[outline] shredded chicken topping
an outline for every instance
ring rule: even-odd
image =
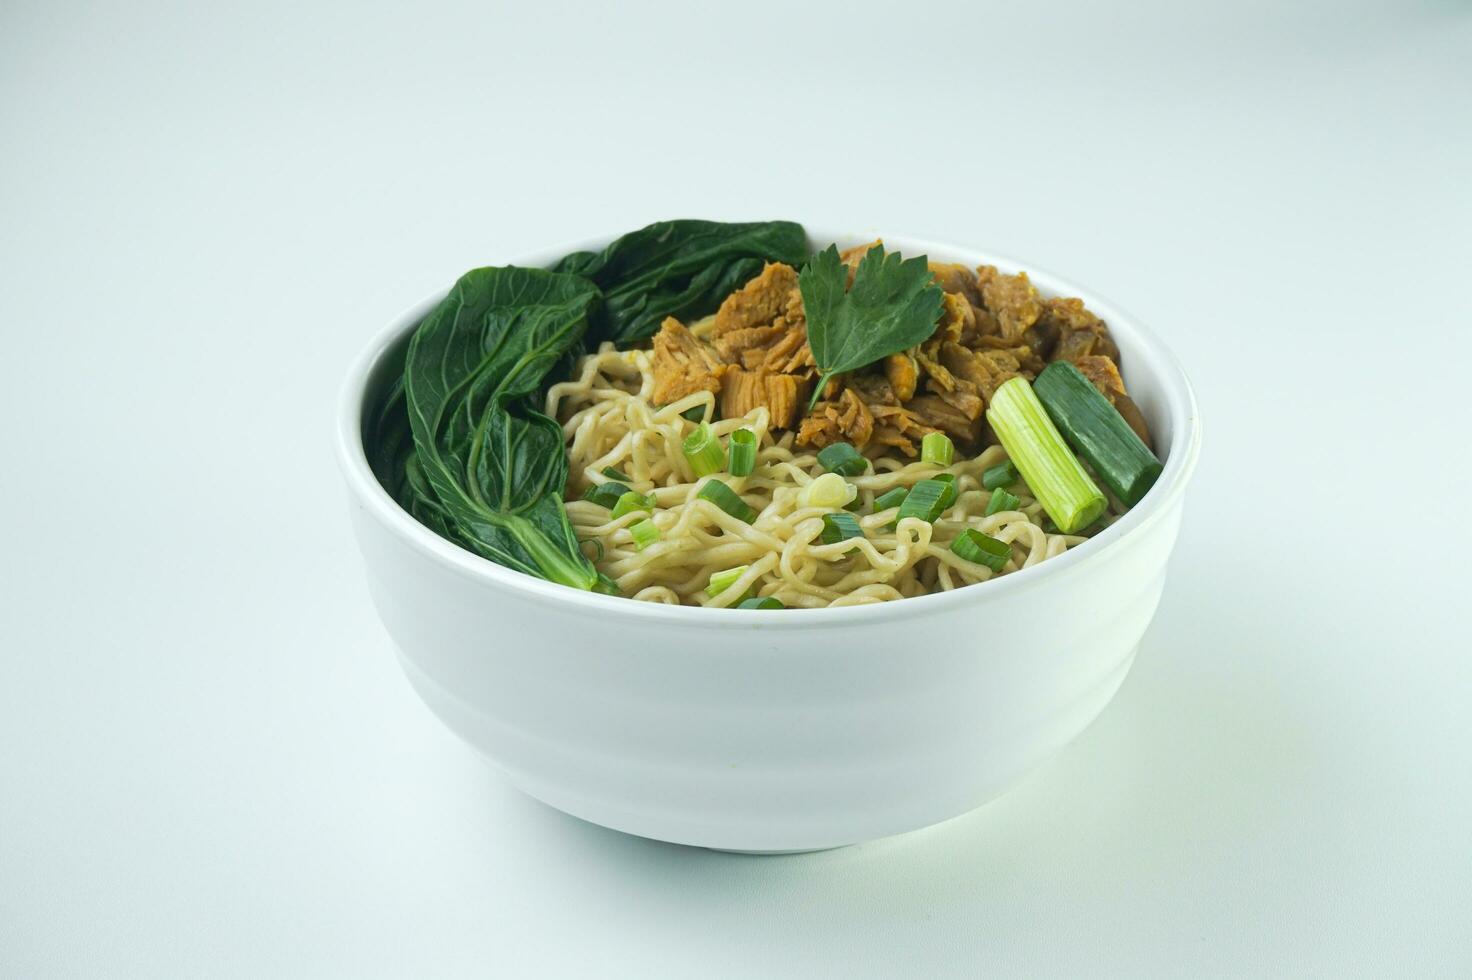
[[[958,264],[931,263],[931,273],[945,292],[943,311],[933,336],[917,346],[830,382],[811,412],[805,411],[818,375],[809,345],[797,270],[783,263],[769,263],[758,276],[727,297],[715,315],[692,330],[675,318],[667,318],[653,341],[654,400],[661,405],[698,391],[716,392],[723,417],[740,416],[759,406],[767,408],[773,429],[796,429],[797,445],[819,448],[843,440],[873,456],[892,450],[913,458],[925,433],[941,430],[969,451],[992,440],[983,413],[1000,384],[1016,376],[1032,379],[1050,360],[1071,360],[1149,445],[1150,439],[1143,416],[1126,391],[1118,369],[1119,352],[1104,322],[1085,308],[1078,298],[1042,298],[1025,273],[1010,275],[986,265],[973,270]],[[853,269],[870,245],[844,251],[842,259]]]

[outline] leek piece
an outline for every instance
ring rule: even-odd
[[[682,450],[697,477],[707,476],[720,471],[725,465],[726,459],[724,450],[720,442],[712,433],[708,423],[702,421],[684,441]]]
[[[730,434],[728,452],[729,459],[727,469],[731,475],[739,477],[749,475],[754,467],[756,452],[756,435],[750,428],[741,428]]]
[[[637,551],[641,551],[659,540],[660,534],[658,527],[651,520],[646,518],[635,523],[629,527]]]
[[[850,444],[839,442],[826,447],[818,453],[818,461],[828,472],[848,476],[857,475],[865,472],[869,467],[869,461]]]
[[[988,422],[1031,490],[1061,531],[1071,534],[1093,523],[1107,507],[1107,499],[1069,449],[1026,379],[1019,377],[1008,381],[998,388],[986,413]]]
[[[995,572],[1000,572],[1011,554],[1009,545],[974,528],[967,528],[952,543],[951,550],[964,560],[989,567]]]
[[[945,433],[936,431],[927,434],[922,438],[921,461],[944,467],[951,465],[954,455],[954,445],[952,441]]]
[[[1013,511],[1019,509],[1020,499],[1003,488],[997,488],[992,493],[985,512],[987,517],[1002,511]]]
[[[751,507],[725,483],[717,479],[712,479],[703,485],[696,497],[708,500],[730,516],[749,524],[757,517],[757,511]]]
[[[747,572],[749,565],[743,565],[733,568],[713,573],[710,578],[706,591],[707,595],[714,597],[718,596],[729,588]]]

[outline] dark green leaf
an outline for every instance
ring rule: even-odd
[[[898,253],[886,254],[881,244],[873,246],[859,263],[851,288],[846,288],[849,273],[835,246],[831,245],[805,265],[798,279],[807,320],[808,340],[821,375],[811,402],[816,404],[831,377],[863,367],[921,343],[933,333],[942,309],[943,291],[933,280],[925,256],[905,260]]]
[[[443,533],[445,524],[454,532],[450,535],[484,556],[519,571],[588,590],[597,583],[597,573],[581,553],[561,503],[568,470],[559,425],[530,406],[528,399],[560,357],[581,338],[600,299],[596,287],[580,277],[522,268],[484,268],[463,275],[446,299],[418,326],[408,351],[403,387],[416,450],[405,471],[420,509],[414,515]]]
[[[667,315],[688,321],[714,312],[725,297],[759,273],[766,261],[801,265],[808,253],[806,233],[794,222],[725,223],[699,220],[661,221],[622,236],[600,252],[580,252],[567,255],[554,266],[554,271],[582,275],[593,281],[604,293],[604,305],[594,318],[589,343],[612,339],[621,346],[654,334]]]

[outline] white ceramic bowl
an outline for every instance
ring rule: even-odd
[[[385,362],[406,343],[411,328],[444,294],[434,295],[397,319],[356,359],[341,394],[336,445],[373,599],[415,690],[441,719],[532,796],[587,821],[650,838],[722,849],[771,852],[829,848],[925,827],[979,807],[1068,743],[1098,715],[1121,685],[1160,597],[1201,435],[1196,406],[1188,381],[1173,356],[1132,318],[1099,297],[1028,265],[968,249],[885,235],[886,245],[908,255],[1027,271],[1044,294],[1079,296],[1109,323],[1122,354],[1124,375],[1165,457],[1164,473],[1143,501],[1095,539],[1039,566],[973,587],[883,604],[827,610],[746,611],[672,607],[580,592],[502,568],[440,538],[402,511],[374,479],[360,439],[364,400],[385,384]],[[876,236],[809,229],[813,245],[855,246]],[[600,248],[607,239],[519,258],[514,264],[543,266],[574,248]]]

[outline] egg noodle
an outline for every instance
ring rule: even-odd
[[[672,604],[730,607],[749,596],[774,597],[790,608],[865,604],[955,589],[1037,564],[1088,539],[1045,531],[1043,509],[1023,484],[1010,487],[1020,500],[1019,509],[985,515],[991,493],[981,486],[982,471],[1008,458],[997,444],[948,467],[881,456],[865,474],[845,478],[859,490],[856,518],[865,536],[826,545],[820,540],[826,508],[801,505],[801,489],[825,472],[814,451],[796,449],[792,432],[773,437],[766,408],[711,423],[711,431],[722,440],[743,426],[756,433],[758,448],[753,472],[741,478],[722,473],[697,479],[682,451],[683,440],[698,426],[681,414],[703,406],[707,420],[716,413],[715,395],[702,391],[657,408],[650,402],[654,381],[649,350],[618,351],[609,343],[580,359],[569,380],[549,387],[545,412],[562,423],[570,466],[566,510],[589,559],[630,598]],[[943,471],[956,475],[957,499],[934,524],[909,516],[891,528],[899,508],[874,512],[874,498],[896,487],[908,488]],[[591,484],[610,481],[602,471],[610,466],[628,477],[627,486],[654,499],[654,513],[634,512],[611,520],[609,508],[581,498]],[[950,550],[951,542],[968,527],[1010,544],[1011,556],[1000,572],[966,561]],[[749,525],[696,495],[709,479],[722,479],[759,514]],[[629,527],[647,518],[659,529],[659,540],[638,551]],[[705,591],[713,574],[748,565],[737,581],[713,597]],[[1109,521],[1120,507],[1113,501]]]

